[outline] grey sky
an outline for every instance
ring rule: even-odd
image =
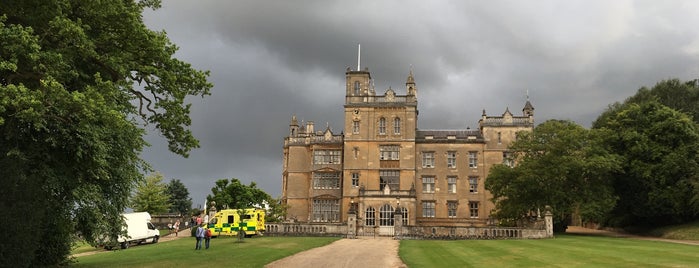
[[[570,119],[586,127],[611,103],[624,100],[642,86],[651,86],[661,80],[671,78],[690,80],[699,76],[699,1],[324,1],[164,1],[161,9],[143,15],[150,29],[166,31],[172,41],[180,47],[176,57],[191,63],[197,68],[211,71],[212,96],[192,99],[192,130],[202,145],[186,159],[168,152],[166,142],[155,133],[147,138],[152,144],[142,156],[168,179],[178,178],[188,187],[195,206],[202,203],[217,179],[237,178],[246,183],[253,181],[273,196],[280,196],[283,137],[287,135],[291,115],[296,114],[299,120],[314,121],[317,128],[324,129],[327,121],[335,133],[343,132],[344,74],[346,67],[356,68],[357,44],[362,46],[361,65],[371,71],[379,95],[391,86],[399,94],[405,94],[404,84],[411,65],[416,79],[420,114],[419,129],[462,129],[476,126],[483,109],[489,114],[502,114],[507,107],[516,114],[522,111],[528,89],[538,123],[551,119]]]

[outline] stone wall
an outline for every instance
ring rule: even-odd
[[[288,223],[271,223],[269,224],[265,224],[265,230],[264,235],[267,236],[346,236],[348,231],[348,226],[345,224],[310,224]]]
[[[409,226],[404,226],[400,235],[401,239],[437,239],[452,240],[475,239],[533,239],[546,238],[546,230],[532,229],[509,227],[431,227]]]
[[[402,226],[402,215],[396,211],[394,218],[395,226],[374,227],[357,226],[355,214],[350,212],[347,223],[321,224],[293,223],[273,223],[265,224],[265,235],[272,236],[331,236],[353,238],[360,236],[391,236],[395,239],[442,239],[449,240],[472,239],[532,239],[553,238],[552,214],[548,206],[543,219],[538,218],[535,224],[528,228],[516,227],[501,227],[489,226],[485,227],[429,226]]]
[[[184,229],[185,227],[184,222],[185,220],[189,221],[189,218],[182,217],[180,214],[161,214],[159,215],[151,215],[151,223],[155,225],[157,229],[167,229],[168,224],[174,224],[178,220],[180,220],[180,229]]]
[[[535,239],[550,238],[545,229],[537,229],[501,227],[433,227],[411,226],[403,226],[399,228],[394,228],[397,233],[393,236],[397,239],[443,239],[447,240],[476,239]],[[269,236],[326,236],[345,237],[352,238],[356,236],[377,236],[379,235],[375,228],[367,228],[351,232],[346,224],[309,224],[287,223],[265,224],[266,229],[264,235]]]

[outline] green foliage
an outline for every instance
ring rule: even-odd
[[[189,195],[188,190],[182,182],[178,179],[173,179],[167,186],[166,190],[166,194],[170,196],[169,202],[171,205],[170,212],[175,212],[187,216],[192,208],[192,201]]]
[[[228,179],[221,179],[216,181],[216,185],[212,190],[213,195],[207,195],[207,201],[216,201],[216,208],[219,210],[227,208],[235,209],[242,208],[250,208],[256,205],[262,205],[264,201],[270,202],[271,198],[270,195],[257,187],[255,182],[252,182],[248,185],[244,185],[237,178],[233,178],[229,181]]]
[[[271,198],[268,200],[269,204],[269,209],[265,215],[265,222],[280,222],[284,220],[287,214],[288,205],[282,203],[280,198]]]
[[[160,214],[168,212],[171,206],[170,200],[171,196],[167,194],[167,186],[163,181],[163,174],[157,172],[146,177],[144,181],[139,181],[136,187],[136,192],[131,200],[131,204],[134,211],[143,212],[148,212],[151,214]]]
[[[651,90],[644,87],[638,90],[638,92],[633,96],[626,100],[626,103],[641,103],[653,100],[656,100],[662,104],[676,110],[691,116],[695,122],[699,123],[699,80],[683,82],[678,79],[671,79],[658,82]]]
[[[600,221],[612,207],[615,202],[608,174],[619,168],[619,159],[608,152],[600,143],[600,137],[607,134],[588,130],[570,121],[550,120],[539,125],[531,132],[519,132],[517,140],[509,148],[517,162],[517,166],[496,165],[492,168],[484,186],[492,193],[496,208],[495,216],[504,220],[515,220],[523,218],[531,212],[542,211],[548,205],[553,208],[555,225],[561,226],[570,215],[577,209],[585,220]]]
[[[191,208],[193,209],[189,210],[189,216],[195,216],[200,215],[204,212],[201,209],[197,208]]]
[[[0,228],[0,236],[7,241],[22,241],[0,245],[0,257],[7,266],[52,266],[67,263],[72,240],[77,233],[87,241],[96,241],[100,235],[115,236],[121,232],[121,215],[128,203],[128,198],[136,182],[142,177],[141,171],[149,168],[138,156],[146,144],[142,137],[146,133],[135,119],[139,118],[153,125],[167,138],[172,151],[186,156],[189,150],[198,146],[190,131],[189,104],[184,103],[188,95],[208,95],[211,85],[205,80],[209,73],[199,71],[172,57],[177,49],[167,38],[164,32],[150,31],[143,23],[141,15],[144,8],[156,8],[160,4],[158,0],[132,1],[0,0],[0,168],[3,180],[0,207],[4,217],[21,220],[22,224],[12,224],[6,228]]]
[[[648,231],[645,235],[655,236],[668,239],[687,240],[699,241],[699,221],[693,221],[693,222],[677,225],[666,226],[654,229]]]
[[[697,199],[699,195],[699,132],[696,124],[685,114],[672,109],[659,103],[653,98],[640,103],[630,102],[613,106],[593,124],[596,128],[608,130],[610,134],[606,136],[606,142],[612,150],[623,158],[622,169],[613,175],[615,194],[620,198],[609,224],[624,226],[632,224],[654,226],[691,220],[699,213],[699,203]]]
[[[655,101],[673,109],[691,116],[695,123],[699,123],[699,80],[683,82],[677,79],[659,81],[651,90],[645,87],[640,88],[636,94],[626,99],[624,103],[615,102],[609,105],[608,109],[601,114],[593,123],[593,128],[601,128],[603,124],[609,120],[609,118],[617,113],[627,105],[634,103],[639,104]]]

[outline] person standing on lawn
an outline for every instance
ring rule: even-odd
[[[212,236],[212,234],[209,228],[206,228],[205,231],[205,248],[208,249],[210,245],[210,241]]]
[[[195,250],[200,250],[202,245],[202,239],[203,239],[205,235],[205,231],[203,227],[203,224],[200,224],[197,228],[195,233],[196,241],[196,245]]]
[[[178,219],[173,226],[174,230],[176,236],[178,236],[180,222]]]

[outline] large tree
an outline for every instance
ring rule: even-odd
[[[610,135],[606,136],[606,141],[612,150],[624,158],[623,165],[621,170],[613,175],[615,194],[620,198],[608,224],[621,226],[634,225],[657,225],[675,223],[696,219],[699,213],[699,133],[697,126],[688,115],[661,104],[653,98],[631,98],[625,103],[612,106],[592,124],[596,128],[609,130]]]
[[[646,87],[642,87],[632,96],[627,99],[622,103],[612,103],[607,110],[600,115],[594,124],[605,122],[609,116],[616,114],[618,110],[622,109],[624,105],[634,103],[639,104],[650,101],[656,101],[677,111],[682,112],[692,117],[695,123],[699,123],[699,80],[686,81],[684,82],[677,79],[661,80],[650,89]]]
[[[131,206],[135,211],[144,212],[148,212],[151,214],[161,214],[170,211],[171,205],[170,201],[171,197],[167,192],[168,185],[163,182],[163,174],[156,172],[145,177],[145,180],[139,181],[136,187],[136,191],[131,200]]]
[[[180,213],[182,215],[189,215],[192,208],[192,200],[189,196],[188,190],[184,184],[178,179],[173,179],[167,186],[166,192],[170,197],[169,203],[171,203],[170,212]]]
[[[207,201],[215,201],[217,210],[228,208],[235,209],[242,208],[249,208],[255,206],[261,206],[265,202],[269,202],[272,200],[270,195],[258,188],[255,182],[252,182],[248,185],[242,184],[236,177],[231,179],[223,179],[217,180],[214,188],[212,188],[212,195],[207,195]]]
[[[619,162],[618,158],[611,154],[599,143],[602,133],[588,130],[570,121],[550,120],[539,125],[531,132],[519,132],[517,140],[509,147],[517,164],[513,167],[501,164],[493,167],[484,185],[493,195],[493,199],[496,205],[496,217],[505,220],[519,220],[534,212],[542,211],[547,206],[552,206],[555,222],[554,226],[559,230],[564,229],[571,214],[575,212],[580,214],[583,219],[593,221],[600,221],[614,205],[615,200],[607,174],[618,168]]]
[[[177,47],[169,41],[165,33],[148,30],[141,19],[144,8],[158,8],[161,1],[3,0],[0,4],[0,167],[2,179],[0,213],[6,218],[19,220],[0,228],[0,237],[13,243],[0,243],[0,257],[7,266],[36,266],[57,265],[67,261],[74,234],[93,242],[100,235],[114,236],[122,231],[120,214],[128,205],[128,198],[146,165],[138,156],[144,147],[144,122],[155,126],[168,141],[170,150],[184,156],[199,144],[190,131],[189,105],[184,101],[187,96],[208,95],[211,86],[206,79],[209,73],[193,69],[190,65],[173,57]]]

